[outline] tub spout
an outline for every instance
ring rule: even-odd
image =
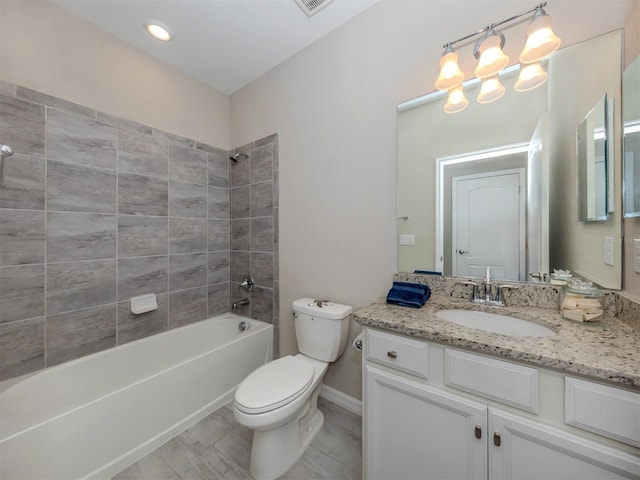
[[[241,300],[239,300],[237,301],[232,304],[232,310],[236,310],[240,307],[251,304],[250,303],[250,299],[249,298],[245,298]]]

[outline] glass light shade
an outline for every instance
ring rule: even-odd
[[[441,68],[439,76],[435,84],[436,89],[441,90],[448,90],[461,84],[464,79],[464,75],[458,65],[458,56],[454,51],[449,51],[443,55],[440,61],[440,66]]]
[[[519,57],[520,63],[532,63],[538,61],[547,57],[557,50],[562,40],[553,33],[551,26],[551,17],[542,11],[539,15],[537,12],[527,30],[527,40],[524,48]]]
[[[508,65],[509,61],[509,57],[504,54],[500,45],[502,39],[498,36],[494,34],[484,39],[477,49],[480,54],[479,61],[474,73],[478,78],[487,78],[495,75]]]
[[[147,24],[146,27],[147,32],[153,37],[158,40],[166,42],[172,39],[171,35],[166,28],[156,24]]]
[[[548,76],[547,72],[544,70],[539,62],[525,65],[521,65],[520,73],[514,87],[517,92],[525,92],[536,88],[544,83]]]
[[[501,83],[498,77],[494,75],[494,77],[487,78],[482,81],[481,88],[480,92],[477,98],[478,103],[483,104],[489,103],[497,100],[503,96],[505,92],[505,87]]]
[[[462,85],[452,88],[449,92],[447,102],[444,107],[444,111],[447,113],[455,113],[459,112],[463,110],[468,107],[469,102],[467,98],[465,97]]]

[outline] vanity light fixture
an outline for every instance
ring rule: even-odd
[[[468,106],[469,102],[467,98],[465,97],[462,84],[455,87],[449,90],[448,95],[447,103],[445,104],[444,111],[447,113],[455,113],[459,112],[463,110]]]
[[[156,23],[146,23],[145,26],[146,31],[153,37],[158,40],[165,42],[172,40],[172,37],[169,31],[164,27]]]
[[[474,45],[473,53],[478,62],[474,72],[477,77],[482,79],[481,91],[477,99],[479,103],[487,103],[497,100],[505,93],[505,89],[498,79],[498,75],[509,64],[509,57],[502,52],[505,42],[504,34],[496,30],[496,27],[507,24],[523,16],[533,13],[533,17],[527,31],[527,39],[523,50],[519,57],[521,64],[520,75],[515,86],[515,91],[522,92],[531,90],[543,84],[547,78],[547,74],[539,62],[557,50],[561,41],[551,29],[551,18],[543,9],[548,3],[544,2],[532,8],[501,21],[490,24],[478,31],[445,44],[445,49],[440,62],[440,73],[435,85],[437,90],[449,90],[449,97],[444,111],[451,113],[464,110],[466,106],[456,109],[453,100],[464,98],[464,92],[457,90],[463,88],[461,84],[464,79],[464,74],[458,66],[458,56],[453,49],[454,44],[480,36]]]

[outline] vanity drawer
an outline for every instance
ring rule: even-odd
[[[526,367],[508,362],[450,349],[445,349],[445,385],[465,391],[531,412],[538,413],[539,382],[537,369]]]
[[[366,331],[365,343],[366,359],[401,370],[422,378],[428,378],[428,344],[423,342],[400,336],[368,329]]]
[[[565,376],[565,423],[636,447],[640,447],[640,394],[617,388]]]

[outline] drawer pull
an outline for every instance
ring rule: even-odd
[[[495,446],[500,447],[501,443],[501,438],[500,434],[496,432],[493,436],[493,441]]]
[[[482,435],[482,431],[480,426],[476,425],[475,428],[475,436],[477,439],[481,439]]]
[[[390,351],[386,353],[389,358],[396,359],[397,357],[398,356],[396,351]]]

